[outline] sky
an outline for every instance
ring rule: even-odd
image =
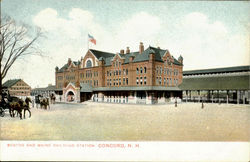
[[[38,87],[45,87],[49,84],[55,84],[55,66],[60,68],[67,63],[68,57],[77,62],[86,54],[88,47],[93,49],[115,53],[127,47],[132,51],[139,51],[139,42],[143,42],[145,49],[149,46],[159,47],[163,49],[168,49],[172,55],[177,59],[181,54],[184,59],[184,70],[189,70],[235,66],[250,65],[250,5],[249,1],[155,1],[145,0],[137,1],[89,0],[2,0],[1,9],[2,15],[7,15],[13,18],[17,23],[24,23],[32,27],[40,27],[46,36],[38,40],[39,47],[43,52],[44,57],[34,56],[27,56],[23,59],[18,60],[13,66],[4,80],[21,78],[33,88]],[[87,34],[91,34],[97,41],[96,45],[88,43]]]

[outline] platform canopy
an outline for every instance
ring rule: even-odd
[[[250,90],[250,76],[249,74],[246,74],[242,75],[216,75],[208,76],[210,75],[200,76],[191,76],[183,77],[183,81],[181,85],[179,87],[183,90]]]

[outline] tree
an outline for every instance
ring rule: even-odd
[[[36,27],[34,31],[33,28],[23,24],[17,24],[14,19],[6,16],[1,19],[0,28],[0,92],[2,92],[2,81],[6,76],[9,70],[16,61],[28,55],[41,55],[41,51],[39,49],[37,44],[36,43],[38,39],[38,38],[42,36],[42,31]]]

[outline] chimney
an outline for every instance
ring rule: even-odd
[[[144,46],[142,42],[140,42],[139,48],[139,52],[141,55],[144,50]]]
[[[71,62],[71,58],[68,58],[68,67],[70,65],[72,61]]]
[[[183,57],[180,55],[178,59],[178,60],[182,65],[183,63]]]
[[[124,49],[121,49],[120,52],[120,54],[124,54]]]
[[[130,50],[128,46],[126,49],[126,54],[130,53]]]

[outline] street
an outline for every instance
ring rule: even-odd
[[[12,119],[7,111],[5,117],[1,117],[1,140],[64,140],[89,141],[87,140],[97,141],[101,140],[108,141],[250,141],[249,125],[250,121],[249,115],[250,109],[248,105],[204,104],[204,109],[201,109],[201,103],[186,103],[178,104],[176,108],[174,104],[168,105],[140,105],[118,104],[102,103],[86,102],[83,104],[59,104],[51,105],[51,109],[47,110],[34,108],[31,107],[32,117],[21,120],[17,117]]]

